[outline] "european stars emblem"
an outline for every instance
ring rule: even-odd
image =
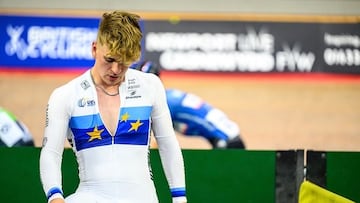
[[[129,123],[131,124],[131,128],[127,131],[129,132],[133,130],[136,131],[137,131],[140,126],[144,124],[142,123],[141,123],[139,119],[134,123]]]
[[[90,136],[90,140],[89,138],[88,142],[95,140],[93,139],[100,139],[101,141],[102,137],[101,139],[101,134],[104,130],[105,129],[99,130],[98,130],[97,126],[95,126],[92,132],[90,132],[86,133]]]
[[[121,121],[119,122],[124,122],[122,121],[126,122],[130,116],[127,111],[125,114],[121,115]]]

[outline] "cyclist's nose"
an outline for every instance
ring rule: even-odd
[[[113,62],[111,67],[111,71],[115,74],[119,74],[125,70],[126,69],[126,65],[125,67],[122,63],[114,62]]]

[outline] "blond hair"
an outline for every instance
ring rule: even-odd
[[[118,62],[125,65],[129,65],[140,58],[141,52],[141,44],[142,34],[139,23],[140,16],[131,13],[120,11],[112,11],[114,12],[104,13],[100,22],[98,30],[97,42],[108,47],[109,51],[106,55],[113,58]]]

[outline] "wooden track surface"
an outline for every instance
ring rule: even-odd
[[[337,76],[321,74],[274,75],[240,74],[200,74],[169,73],[165,72],[161,75],[166,88],[176,88],[196,94],[225,112],[228,116],[239,124],[243,138],[249,150],[277,150],[296,149],[338,151],[360,151],[360,76]],[[0,72],[0,105],[12,112],[27,125],[34,137],[36,146],[40,146],[44,129],[46,104],[51,91],[56,87],[65,83],[80,73],[63,74],[7,72]],[[179,135],[180,144],[184,148],[206,149],[210,147],[201,137],[186,137]]]

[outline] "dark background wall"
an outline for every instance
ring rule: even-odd
[[[222,0],[224,1],[212,0],[195,1],[187,0],[178,1],[156,0],[152,1],[144,0],[138,0],[134,1],[130,0],[113,1],[107,0],[67,0],[57,1],[35,0],[28,1],[18,0],[0,0],[0,9],[60,9],[71,10],[75,9],[86,10],[98,10],[119,9],[154,12],[154,11],[165,12],[208,12],[241,13],[256,13],[281,14],[334,15],[360,15],[360,1],[356,0],[305,0],[301,1],[293,0],[256,0],[252,1],[242,0]]]

